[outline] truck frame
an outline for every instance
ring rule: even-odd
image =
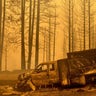
[[[29,73],[24,73],[19,75],[18,78],[18,83],[17,81],[16,87],[19,89],[23,89],[24,87],[27,88],[26,86],[29,86],[30,89],[35,90],[38,88],[42,88],[40,87],[43,86],[47,87],[49,85],[54,86],[52,85],[59,84],[60,86],[64,86],[79,85],[85,85],[86,83],[86,78],[85,73],[96,68],[96,61],[94,57],[95,56],[96,56],[94,52],[95,51],[96,53],[96,50],[89,50],[87,51],[76,52],[70,53],[68,54],[68,58],[56,60],[57,61],[53,61],[42,63],[38,65],[37,66],[33,71],[28,74]]]

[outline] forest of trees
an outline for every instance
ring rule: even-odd
[[[96,0],[93,0],[93,1],[92,0],[78,0],[76,1],[76,0],[63,0],[63,7],[62,8],[64,10],[65,13],[63,13],[63,14],[65,18],[63,18],[64,21],[63,23],[65,27],[64,27],[64,30],[63,31],[64,31],[64,39],[65,41],[64,42],[66,43],[66,47],[65,47],[66,49],[65,50],[66,52],[73,52],[73,51],[78,51],[78,50],[87,50],[87,49],[93,49],[96,48],[96,40],[95,40],[96,32],[95,31],[96,31],[96,27],[95,26],[96,26],[96,23],[95,22],[96,19],[95,16],[96,16],[96,7],[95,8]],[[65,41],[67,41],[67,42],[65,42]],[[68,19],[65,19],[68,18]],[[68,39],[66,40],[66,39]],[[69,41],[69,42],[68,42]]]
[[[5,70],[7,70],[7,57],[9,57],[8,52],[11,48],[11,50],[15,50],[19,47],[21,54],[21,62],[20,67],[21,65],[21,70],[29,69],[33,68],[32,67],[33,62],[35,67],[38,65],[40,60],[43,62],[54,60],[56,60],[56,49],[58,45],[56,41],[57,40],[62,37],[56,35],[60,32],[58,31],[62,31],[63,35],[63,42],[62,51],[63,57],[65,57],[67,52],[71,52],[79,50],[84,50],[89,49],[96,48],[96,42],[95,38],[96,34],[96,22],[95,24],[96,18],[95,19],[96,13],[96,7],[95,9],[96,0],[62,0],[58,1],[54,0],[0,0],[0,71],[2,70],[3,62],[2,64],[3,56],[4,54],[5,58]],[[60,30],[60,25],[64,27]],[[59,2],[60,4],[57,3]],[[63,12],[61,13],[58,12]]]

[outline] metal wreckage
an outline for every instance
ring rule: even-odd
[[[62,87],[63,86],[85,85],[89,82],[96,82],[96,49],[89,49],[91,50],[78,51],[70,53],[67,53],[68,58],[62,59],[55,61],[42,63],[37,66],[34,70],[29,72],[30,73],[24,73],[19,75],[18,77],[18,81],[16,85],[16,88],[19,90],[32,90],[34,91],[42,87],[43,86],[48,87],[46,86],[50,86],[49,85],[53,87],[53,86],[57,84],[57,85]]]

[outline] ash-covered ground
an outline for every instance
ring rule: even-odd
[[[96,88],[91,86],[90,88],[90,86],[86,86],[81,88],[72,88],[68,89],[67,87],[67,89],[63,89],[61,90],[57,88],[42,88],[38,90],[34,91],[19,92],[19,91],[14,90],[14,87],[7,85],[3,85],[1,86],[0,87],[0,96],[96,96]]]
[[[15,88],[14,88],[17,81],[17,77],[19,73],[20,75],[20,72],[16,73],[17,72],[11,73],[9,71],[9,75],[7,71],[7,73],[3,72],[4,73],[0,73],[0,96],[96,96],[96,86],[94,84],[88,85],[84,87],[77,88],[73,88],[61,89],[63,90],[56,88],[41,88],[40,90],[32,91],[28,91],[24,92],[16,91]]]

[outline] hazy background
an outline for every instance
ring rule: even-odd
[[[68,51],[68,20],[69,20],[68,13],[68,0],[53,0],[52,4],[54,5],[56,2],[57,9],[56,7],[57,19],[56,36],[56,53],[55,60],[63,58],[66,58],[67,55],[66,54]],[[74,27],[73,25],[74,35],[74,51],[81,50],[83,50],[83,34],[83,19],[82,4],[83,0],[73,0],[74,2],[74,11],[73,9],[74,15],[73,21]],[[8,40],[5,40],[5,44],[7,43],[8,50],[7,55],[7,69],[10,70],[15,70],[20,69],[21,59],[21,51],[20,46],[15,44],[15,45],[11,45]],[[11,17],[10,18],[6,18],[10,20],[10,23],[6,22],[5,32],[6,36],[4,37],[8,37],[8,36],[13,37],[10,39],[12,39],[16,37],[16,32],[19,32],[20,27],[20,23],[16,24],[9,19],[12,17],[13,16],[16,20],[16,18],[18,19],[19,17],[14,15],[10,10],[12,6],[10,8],[9,5],[11,4],[7,4],[6,15],[7,16]],[[94,42],[92,48],[96,48],[96,39],[95,41],[96,33],[96,22],[95,24],[96,18],[96,8],[95,6],[96,0],[91,1],[91,17],[92,15],[91,20],[93,20],[91,24],[93,34],[92,32],[92,36],[94,36],[90,38],[94,38]],[[89,39],[88,38],[88,13],[86,13],[86,49],[88,49],[88,44],[90,43],[87,43]],[[34,68],[34,61],[35,49],[33,46],[33,53],[32,64],[31,68]],[[40,53],[39,63],[43,62],[42,59],[43,50],[41,48],[40,51],[39,49]],[[3,58],[3,71],[5,68],[5,64],[6,60],[5,56],[5,52],[4,51]],[[17,12],[19,12],[20,11],[18,7],[14,7]],[[85,8],[88,12],[88,7]],[[42,36],[39,37],[42,39]],[[27,22],[25,25],[27,26]],[[86,2],[89,1],[87,0],[86,0]],[[44,24],[41,25],[44,26]],[[21,37],[18,35],[17,35],[17,36]],[[11,43],[13,44],[15,42]],[[53,50],[52,48],[51,52]],[[28,31],[27,29],[26,32]],[[87,7],[87,3],[86,4]],[[28,6],[27,4],[26,6]],[[12,32],[12,36],[11,35]]]

